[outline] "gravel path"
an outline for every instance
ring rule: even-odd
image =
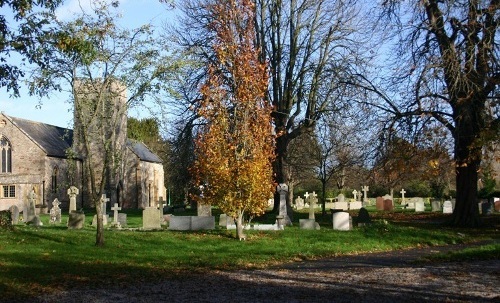
[[[298,262],[272,267],[262,270],[211,271],[170,278],[155,283],[141,284],[126,288],[88,289],[74,289],[38,298],[38,302],[166,302],[352,302],[500,302],[500,260],[460,262],[444,262],[414,263],[418,258],[430,254],[463,248],[464,244],[448,246],[341,257],[323,260]]]

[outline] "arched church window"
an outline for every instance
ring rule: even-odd
[[[0,140],[1,160],[1,172],[4,173],[11,173],[12,171],[12,149],[11,144],[9,140],[3,136],[1,136]]]
[[[56,165],[53,169],[52,176],[51,188],[53,193],[56,193],[57,191],[57,186],[58,168]]]

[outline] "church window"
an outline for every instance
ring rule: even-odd
[[[16,196],[16,189],[15,185],[3,185],[2,187],[3,189],[2,194],[3,198],[15,198]]]
[[[2,136],[0,139],[1,160],[1,173],[11,173],[12,171],[12,152],[11,145],[8,139]]]
[[[51,186],[52,192],[56,193],[57,191],[57,182],[58,170],[58,166],[54,167],[52,175],[52,184]]]

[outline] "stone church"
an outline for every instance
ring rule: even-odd
[[[36,206],[41,212],[45,212],[51,207],[52,201],[56,198],[60,201],[62,209],[69,209],[69,199],[67,191],[70,186],[76,186],[80,193],[77,198],[77,209],[93,206],[89,195],[90,187],[85,167],[89,158],[81,150],[78,137],[83,131],[79,124],[79,118],[75,116],[75,130],[67,129],[42,123],[9,116],[2,112],[0,116],[0,210],[4,210],[15,204],[22,210],[30,193],[34,191],[36,199]],[[112,204],[117,203],[123,208],[135,208],[142,209],[150,205],[156,205],[160,199],[165,200],[164,171],[161,159],[142,143],[126,138],[126,111],[120,115],[120,127],[113,144],[119,144],[121,149],[121,156],[114,160],[120,162],[113,171],[113,176],[108,176],[104,192]],[[90,164],[95,168],[104,162],[99,158],[100,152],[93,150],[94,162]],[[111,107],[120,105],[119,97]]]

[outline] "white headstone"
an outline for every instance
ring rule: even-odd
[[[295,200],[295,208],[298,210],[300,210],[304,208],[304,199],[302,199],[299,195]]]
[[[335,230],[349,230],[351,229],[350,224],[350,216],[348,212],[337,212],[332,215],[333,228]]]
[[[50,221],[48,222],[53,224],[56,223],[61,223],[61,211],[60,206],[59,208],[60,203],[56,197],[52,203],[52,207],[49,212],[50,216]]]
[[[122,208],[118,206],[118,203],[114,203],[114,206],[110,209],[114,212],[113,219],[113,223],[115,224],[119,223],[118,218],[118,211],[122,209]]]
[[[405,200],[405,196],[404,196],[406,192],[403,188],[400,193],[401,193],[401,205],[405,206],[406,205]]]
[[[453,211],[452,202],[448,200],[446,201],[444,201],[443,206],[443,213],[445,214],[449,214],[453,213]]]
[[[313,193],[309,198],[308,200],[309,204],[309,219],[315,220],[315,209],[317,201],[317,196],[313,191]]]
[[[424,212],[425,210],[425,204],[423,200],[420,200],[415,202],[415,212]]]
[[[345,200],[345,196],[343,194],[339,194],[337,197],[337,202],[344,202]]]
[[[353,201],[355,202],[350,202],[349,205],[349,209],[352,210],[358,210],[362,208],[362,202],[360,201]]]
[[[369,187],[368,186],[364,186],[360,189],[362,189],[363,195],[363,200],[364,202],[368,200],[367,193],[369,191]]]
[[[358,201],[358,191],[357,190],[353,190],[353,196],[355,201]]]
[[[77,198],[76,198],[79,193],[79,189],[77,188],[78,187],[72,186],[68,188],[67,193],[70,199],[69,208],[69,213],[73,212],[71,211],[76,211],[77,208],[76,203]]]

